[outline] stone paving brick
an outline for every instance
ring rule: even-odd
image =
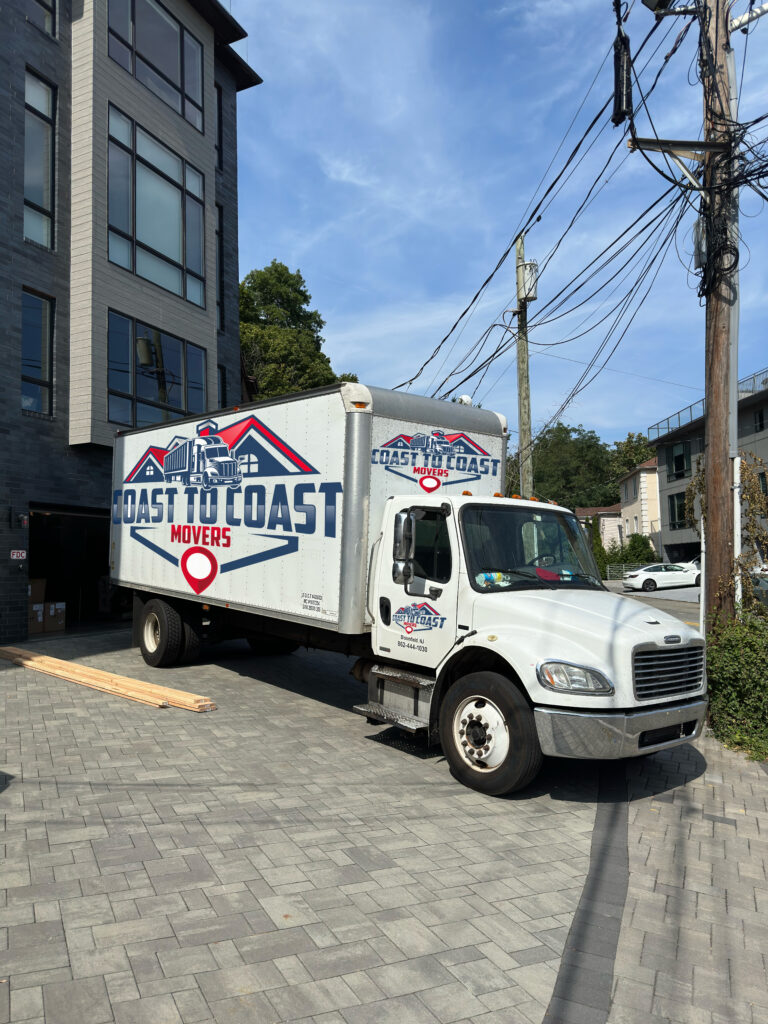
[[[172,995],[161,995],[145,998],[121,1002],[115,1006],[115,1024],[182,1024],[182,1019]]]
[[[43,1001],[46,1024],[81,1024],[84,1020],[92,1024],[106,1024],[112,1020],[112,1010],[103,977],[51,983],[43,986]]]

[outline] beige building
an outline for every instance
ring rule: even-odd
[[[595,517],[599,519],[601,542],[606,549],[613,543],[622,543],[621,505],[617,504],[612,506],[575,508],[575,513],[580,522],[585,525]]]
[[[640,533],[650,538],[657,552],[661,552],[661,531],[657,458],[654,457],[636,467],[619,480],[622,535],[625,541],[633,534]]]

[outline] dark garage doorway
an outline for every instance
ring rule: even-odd
[[[45,579],[45,602],[66,602],[66,627],[70,628],[105,620],[112,615],[109,582],[109,542],[110,518],[108,509],[83,508],[30,503],[29,526],[29,579]]]

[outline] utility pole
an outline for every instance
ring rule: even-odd
[[[734,565],[733,531],[734,527],[729,401],[731,393],[731,338],[732,314],[737,302],[736,266],[738,262],[738,246],[734,244],[734,188],[724,186],[733,169],[733,138],[731,128],[731,91],[728,68],[729,30],[726,0],[704,0],[704,23],[700,45],[702,78],[704,89],[704,138],[706,142],[723,144],[723,152],[709,151],[704,155],[704,182],[706,233],[706,274],[709,280],[706,297],[705,387],[706,393],[705,442],[705,485],[707,552],[704,569],[706,611],[709,622],[719,618],[730,621],[735,615],[733,588],[731,582]]]
[[[522,232],[516,240],[516,281],[518,309],[517,314],[518,331],[517,338],[518,412],[520,495],[525,498],[533,497],[530,390],[527,327],[527,313],[528,293],[524,247],[524,236]]]

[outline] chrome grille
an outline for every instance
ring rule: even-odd
[[[689,694],[699,690],[704,680],[705,653],[702,643],[674,649],[662,649],[655,647],[648,649],[635,649],[633,656],[633,678],[635,695],[638,700],[648,700]]]

